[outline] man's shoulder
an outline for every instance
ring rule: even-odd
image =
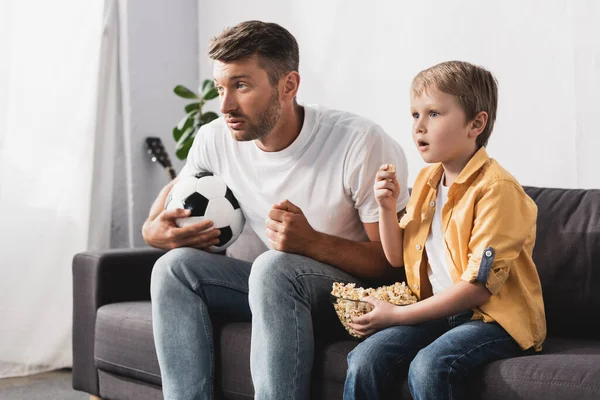
[[[381,126],[368,118],[352,112],[329,108],[318,105],[305,105],[310,108],[316,113],[316,121],[319,127],[338,131],[346,133],[359,135],[370,134],[380,135],[385,133]]]

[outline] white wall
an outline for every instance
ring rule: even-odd
[[[270,1],[219,0],[199,3],[199,29],[200,79],[212,77],[212,66],[206,55],[209,39],[219,34],[224,28],[245,20],[254,19],[280,23],[294,34],[300,45],[300,70],[302,81],[299,99],[362,114],[382,125],[404,148],[409,161],[411,185],[423,163],[411,140],[408,90],[413,76],[421,70],[439,62],[456,59],[469,61],[489,68],[498,78],[500,94],[498,119],[488,146],[489,153],[497,159],[525,185],[576,188],[600,188],[600,122],[600,2],[595,0],[501,1],[479,1],[473,0],[401,2],[387,1],[307,0],[290,2]]]
[[[158,165],[151,162],[144,145],[146,136],[160,136],[177,171],[181,169],[183,163],[176,159],[174,150],[175,144],[172,137],[172,128],[184,114],[183,106],[188,103],[173,94],[172,89],[178,84],[184,84],[194,91],[198,86],[198,65],[197,0],[120,0],[120,58],[121,70],[124,132],[118,132],[115,166],[111,247],[137,247],[145,245],[141,235],[141,226],[147,217],[149,209],[158,192],[169,181],[166,172]]]

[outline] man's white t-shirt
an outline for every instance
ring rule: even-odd
[[[376,174],[382,163],[395,164],[401,192],[397,202],[398,212],[408,204],[407,176],[407,162],[401,146],[377,125],[367,119],[350,113],[333,110],[313,105],[304,105],[305,116],[300,134],[292,144],[279,152],[263,152],[254,141],[241,142],[234,139],[222,117],[203,126],[197,134],[188,156],[186,164],[180,175],[189,176],[201,171],[209,171],[222,178],[236,197],[249,225],[265,244],[270,247],[265,232],[265,223],[269,211],[273,205],[287,199],[302,209],[310,224],[317,231],[356,241],[368,241],[362,224],[378,222],[378,208],[373,189]]]
[[[443,185],[440,181],[432,224],[431,229],[426,241],[425,247],[427,254],[429,263],[428,270],[428,275],[434,294],[437,294],[454,284],[449,271],[447,262],[445,245],[443,236],[442,219],[442,210],[447,201],[449,188]]]

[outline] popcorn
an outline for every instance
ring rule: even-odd
[[[347,324],[352,321],[352,317],[359,316],[371,311],[374,307],[369,303],[365,302],[364,298],[371,296],[384,301],[397,305],[406,305],[416,303],[417,299],[406,284],[397,282],[392,285],[365,289],[361,287],[357,288],[355,283],[346,284],[335,282],[334,281],[331,294],[337,298],[334,307],[337,315],[344,327],[350,335],[359,338],[363,338],[352,329]]]
[[[387,165],[388,167],[388,172],[393,173],[397,172],[396,171],[396,166],[393,164],[389,164]]]

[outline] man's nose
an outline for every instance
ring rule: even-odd
[[[226,91],[224,91],[221,96],[220,112],[223,114],[228,114],[237,109],[237,103],[234,96]]]

